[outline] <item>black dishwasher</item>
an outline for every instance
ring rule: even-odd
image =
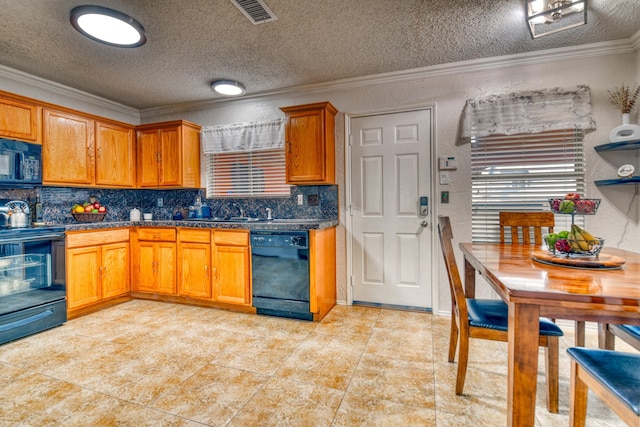
[[[309,256],[308,231],[251,231],[252,270],[252,288],[253,306],[257,308],[257,313],[306,320],[313,320],[313,315],[310,311]]]

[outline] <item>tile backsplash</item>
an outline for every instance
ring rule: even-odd
[[[153,214],[154,220],[171,219],[178,209],[194,205],[197,197],[201,197],[203,203],[210,206],[212,216],[222,217],[239,216],[239,209],[236,205],[242,207],[246,216],[267,218],[266,208],[270,208],[274,218],[285,219],[338,219],[338,186],[292,186],[290,198],[229,198],[205,199],[205,190],[162,190],[73,188],[69,187],[43,187],[32,189],[0,189],[0,199],[26,200],[32,208],[38,197],[43,205],[43,218],[45,222],[66,224],[76,222],[69,211],[73,204],[87,202],[92,195],[108,209],[105,222],[128,221],[130,209],[136,208]],[[298,195],[302,196],[303,205],[298,205]],[[158,206],[158,199],[162,199],[162,206]]]

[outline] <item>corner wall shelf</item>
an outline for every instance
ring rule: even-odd
[[[640,177],[634,177],[630,178],[620,178],[612,179],[598,180],[594,181],[597,186],[617,185],[626,184],[640,184]]]
[[[613,143],[602,144],[594,147],[596,152],[631,150],[640,150],[640,140],[630,140],[632,141],[611,142]],[[640,184],[640,177],[636,176],[637,177],[599,180],[593,182],[598,186]]]
[[[636,150],[640,149],[640,140],[634,140],[630,141],[626,141],[603,144],[594,147],[596,152],[606,151],[627,150]]]

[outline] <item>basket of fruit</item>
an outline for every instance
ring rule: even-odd
[[[601,199],[589,199],[583,198],[577,193],[569,193],[563,198],[548,198],[551,209],[551,211],[557,214],[575,214],[588,215],[595,214],[599,206]]]
[[[575,224],[571,226],[571,231],[562,231],[558,233],[545,234],[544,239],[545,243],[549,252],[556,254],[582,256],[598,256],[604,244],[604,239],[593,235]]]
[[[107,213],[106,207],[101,205],[98,201],[93,201],[92,203],[88,202],[80,204],[76,204],[72,207],[71,211],[72,215],[76,221],[81,222],[99,222],[103,220]]]

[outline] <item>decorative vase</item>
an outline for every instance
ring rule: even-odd
[[[622,113],[622,125],[612,129],[609,135],[610,142],[621,142],[640,139],[640,126],[635,124],[630,124],[630,113]]]

